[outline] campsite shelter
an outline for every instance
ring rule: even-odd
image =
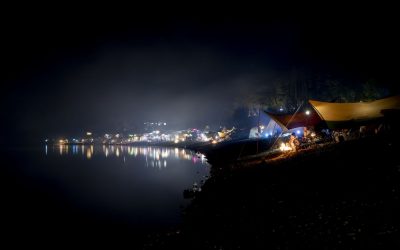
[[[327,127],[331,129],[357,127],[363,125],[374,123],[379,123],[383,121],[386,114],[398,113],[400,110],[400,96],[394,96],[369,102],[345,103],[334,103],[309,100],[312,108],[307,111],[303,110],[292,114],[276,114],[269,112],[264,112],[282,128],[285,132],[292,129],[302,127]]]
[[[322,121],[319,115],[314,110],[310,109],[311,110],[303,110],[298,112],[294,114],[274,114],[270,112],[264,112],[281,127],[283,131],[287,131],[295,128],[304,127],[308,127],[312,126],[314,127],[319,125],[323,122]]]
[[[394,96],[390,97],[369,102],[345,103],[338,103],[322,102],[313,100],[309,100],[309,102],[319,116],[327,125],[330,129],[355,127],[375,122],[380,122],[384,120],[384,113],[395,110],[400,111],[400,96]]]

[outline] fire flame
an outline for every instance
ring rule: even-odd
[[[287,151],[293,150],[292,149],[292,148],[288,146],[284,143],[281,143],[280,149],[282,152]]]

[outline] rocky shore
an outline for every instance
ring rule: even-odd
[[[193,199],[190,206],[184,210],[184,224],[167,232],[151,235],[143,248],[148,249],[323,249],[358,249],[373,248],[382,249],[389,246],[400,248],[400,213],[400,147],[398,135],[392,134],[365,138],[335,144],[316,150],[301,152],[276,159],[245,166],[225,165],[221,164],[212,166],[212,176],[202,185],[202,190]]]

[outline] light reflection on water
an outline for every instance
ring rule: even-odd
[[[39,201],[37,206],[41,209],[34,209],[32,213],[36,216],[36,211],[40,210],[45,212],[39,216],[53,223],[55,214],[65,215],[65,223],[60,223],[59,229],[70,225],[70,220],[77,225],[81,223],[91,229],[103,232],[114,229],[116,225],[125,225],[130,229],[139,231],[174,226],[181,221],[181,209],[191,202],[182,195],[184,190],[193,187],[194,183],[203,183],[209,176],[210,166],[204,157],[186,149],[176,148],[142,146],[100,145],[53,145],[49,144],[41,146],[40,150],[34,149],[11,152],[9,161],[13,162],[12,167],[17,166],[27,189],[25,195]],[[50,208],[55,213],[48,213]]]
[[[58,152],[59,156],[74,155],[80,155],[85,156],[86,159],[90,160],[95,155],[97,156],[122,158],[125,163],[126,157],[134,157],[132,158],[143,157],[146,159],[146,166],[149,166],[161,168],[166,168],[168,164],[168,160],[175,159],[191,161],[196,164],[196,163],[205,164],[206,162],[204,155],[198,155],[189,150],[177,148],[157,147],[141,147],[133,146],[111,145],[94,146],[92,145],[53,145],[53,152]],[[45,149],[45,154],[48,155],[48,148],[46,144]]]

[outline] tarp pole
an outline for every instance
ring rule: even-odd
[[[258,128],[257,145],[257,155],[258,153],[259,144],[258,146],[259,143],[259,140],[261,132],[260,127],[260,110],[261,106],[260,108],[261,104],[259,107],[258,114],[258,120],[257,124]]]

